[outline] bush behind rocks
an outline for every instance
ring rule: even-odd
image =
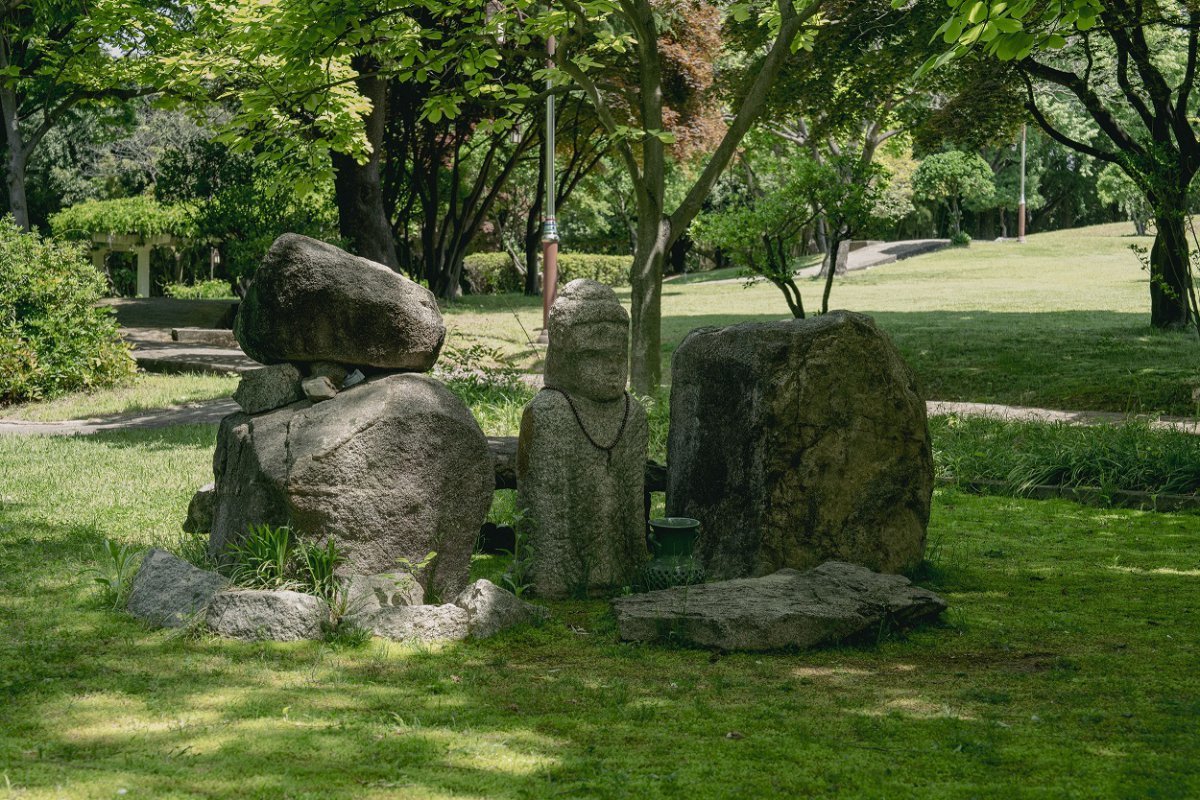
[[[106,291],[103,277],[95,270],[80,247],[43,238],[38,233],[24,233],[9,220],[0,221],[0,403],[12,403],[45,398],[78,389],[116,384],[132,377],[137,368],[118,332],[116,322],[109,309],[96,306]]]
[[[513,264],[511,257],[505,253],[475,253],[464,258],[464,274],[471,292],[477,294],[490,294],[523,291],[524,280]],[[580,253],[560,253],[558,258],[559,282],[564,285],[577,278],[586,278],[615,287],[629,286],[629,277],[632,261],[631,256],[626,256]]]

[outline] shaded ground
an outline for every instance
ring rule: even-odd
[[[1199,575],[1200,518],[937,492],[930,534],[931,568],[918,579],[952,603],[944,624],[816,652],[743,655],[619,644],[605,603],[554,603],[549,625],[441,648],[412,648],[378,642],[354,649],[321,644],[244,644],[148,631],[131,619],[96,607],[85,571],[104,537],[137,546],[173,544],[191,492],[211,475],[212,428],[178,428],[68,439],[0,440],[0,562],[21,567],[0,573],[0,772],[13,797],[326,798],[706,798],[710,797],[991,798],[1193,797],[1200,795],[1195,583]],[[503,565],[488,556],[477,561],[478,572],[493,574]]]

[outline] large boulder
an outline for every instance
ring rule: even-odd
[[[494,487],[493,464],[485,437],[467,407],[441,383],[426,375],[398,374],[377,378],[344,391],[316,406],[304,401],[262,416],[234,414],[222,421],[215,456],[216,496],[210,550],[217,558],[253,524],[292,525],[298,534],[321,542],[332,537],[346,557],[343,574],[371,575],[395,571],[401,558],[417,566],[432,552],[437,556],[418,577],[434,597],[452,600],[467,584],[474,543],[491,503]]]
[[[341,364],[395,370],[427,371],[434,365],[444,340],[445,327],[432,293],[383,265],[350,254],[334,246],[295,234],[286,234],[278,238],[268,252],[244,298],[234,324],[234,334],[247,355],[263,364],[328,361]]]
[[[915,586],[902,576],[878,574],[859,566],[831,561],[807,572],[785,569],[765,577],[740,579],[676,588],[619,598],[612,601],[620,635],[625,641],[646,642],[661,641],[727,650],[768,650],[788,647],[805,648],[835,642],[877,630],[884,621],[903,627],[936,617],[947,607],[938,595]]]
[[[209,605],[206,620],[210,629],[221,636],[246,640],[296,641],[322,638],[323,624],[329,620],[329,607],[325,600],[310,594],[288,591],[251,590],[239,589],[219,593],[213,597]]]
[[[767,575],[785,567],[805,569],[831,559],[858,564],[880,572],[901,572],[918,565],[923,557],[933,486],[933,464],[925,408],[913,375],[893,344],[869,316],[837,311],[814,319],[696,329],[678,347],[672,362],[671,421],[668,444],[667,514],[698,519],[703,524],[699,550],[711,579]]]
[[[200,569],[175,555],[159,549],[152,549],[143,558],[132,584],[127,606],[131,615],[153,626],[174,628],[184,626],[204,612],[214,596],[228,585],[228,580],[216,573]]]

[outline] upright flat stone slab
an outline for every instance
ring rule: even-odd
[[[228,580],[219,574],[200,569],[170,553],[159,549],[152,549],[144,556],[132,585],[127,607],[131,615],[154,626],[174,628],[182,626],[205,612],[213,596],[228,585]]]
[[[344,575],[368,575],[396,571],[398,558],[419,564],[432,552],[438,555],[420,577],[435,598],[452,600],[467,584],[475,540],[493,499],[494,469],[486,439],[467,407],[441,383],[425,375],[397,374],[371,380],[320,404],[298,403],[262,416],[233,415],[222,422],[214,462],[216,493],[210,550],[217,558],[253,524],[292,525],[299,535],[321,542],[332,537],[346,556]]]
[[[348,365],[395,370],[427,371],[434,365],[444,340],[445,326],[432,293],[383,265],[350,254],[334,246],[295,234],[285,234],[273,243],[241,303],[233,329],[245,354],[264,364],[325,361]]]
[[[243,590],[239,589],[219,593],[212,598],[207,612],[207,623],[211,630],[221,636],[246,640],[296,641],[322,638],[322,625],[329,617],[329,606],[324,600],[313,595],[289,591]]]
[[[947,606],[936,594],[915,586],[904,576],[879,574],[855,565],[829,561],[807,572],[785,569],[764,577],[731,580],[622,597],[612,601],[621,639],[636,642],[670,642],[729,650],[768,650],[791,647],[806,648],[839,641],[877,628],[886,619],[903,627],[937,617]]]
[[[696,329],[684,341],[673,356],[668,466],[667,515],[697,518],[702,525],[699,551],[711,579],[767,575],[783,567],[805,569],[831,559],[856,563],[881,572],[902,572],[922,561],[933,487],[933,464],[925,408],[913,375],[895,347],[869,316],[837,311],[814,319]]]

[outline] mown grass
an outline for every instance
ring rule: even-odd
[[[1133,242],[1147,247],[1151,240],[1130,235],[1131,225],[1107,225],[1029,236],[1027,244],[982,242],[847,275],[836,283],[831,305],[873,314],[893,338],[916,373],[926,396],[932,399],[1004,403],[1066,409],[1196,414],[1193,391],[1200,387],[1200,347],[1194,334],[1158,332],[1149,327],[1148,277],[1128,248]],[[694,327],[785,318],[787,309],[774,286],[670,282],[664,288],[663,329],[664,380],[669,381],[669,357],[679,343]],[[467,297],[445,308],[451,341],[499,347],[525,368],[540,369],[541,352],[530,343],[541,323],[541,301],[518,296]],[[801,287],[810,308],[819,296],[819,283],[804,281]]]
[[[130,618],[99,609],[84,571],[104,538],[145,547],[175,542],[190,492],[209,477],[214,428],[186,427],[80,438],[0,439],[0,782],[12,797],[111,797],[115,795],[191,798],[698,797],[1004,798],[1183,797],[1200,795],[1195,583],[1200,576],[1200,516],[1089,509],[1074,504],[936,493],[926,584],[952,603],[943,624],[874,641],[804,653],[732,655],[620,644],[604,603],[554,603],[552,623],[486,640],[425,649],[375,642],[356,649],[322,644],[244,644],[150,632]],[[478,572],[495,574],[499,560],[481,557]]]
[[[0,406],[0,419],[23,420],[39,422],[89,418],[122,414],[180,405],[231,396],[237,384],[237,377],[197,373],[173,374],[140,373],[127,385],[65,395],[51,400],[10,406]]]

